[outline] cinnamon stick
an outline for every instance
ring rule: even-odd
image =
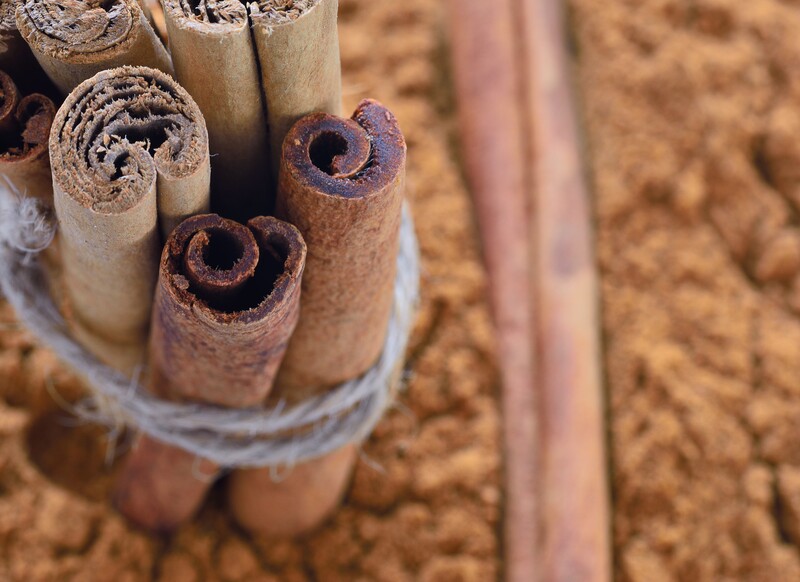
[[[404,183],[406,147],[395,117],[377,101],[363,100],[350,120],[322,113],[311,114],[294,125],[284,142],[278,194],[277,214],[297,226],[308,243],[308,256],[301,301],[301,316],[278,375],[274,395],[292,403],[323,392],[344,381],[360,376],[374,363],[382,349],[392,305]],[[296,535],[317,526],[338,505],[345,490],[355,458],[353,445],[326,456],[298,465],[281,482],[274,482],[269,469],[243,470],[232,474],[229,492],[231,510],[241,525],[252,531],[268,535],[283,536]]]
[[[538,476],[541,470],[537,412],[533,322],[533,301],[528,242],[529,234],[525,140],[523,134],[524,117],[520,107],[522,84],[513,0],[495,0],[489,9],[483,0],[450,0],[450,37],[455,88],[458,99],[459,126],[464,167],[474,200],[483,243],[483,251],[489,277],[489,294],[495,326],[499,366],[502,383],[502,404],[505,453],[505,489],[506,495],[504,524],[505,578],[508,582],[533,582],[547,579],[540,577],[539,543],[541,491]]]
[[[272,217],[256,217],[245,225],[214,215],[200,215],[185,220],[170,236],[162,254],[150,342],[151,389],[164,398],[201,402],[230,407],[246,407],[262,403],[269,392],[299,314],[300,287],[306,252],[305,243],[296,227]],[[194,455],[144,436],[130,454],[117,481],[114,496],[116,507],[134,522],[153,530],[168,531],[190,517],[198,508],[218,468],[206,460],[198,466]]]
[[[48,97],[36,93],[22,97],[11,76],[0,70],[0,173],[8,178],[17,190],[25,195],[35,197],[44,202],[46,207],[52,206],[53,200],[52,181],[48,151],[48,143],[51,127],[56,111],[55,105]]]
[[[84,80],[103,70],[126,65],[144,65],[172,74],[172,66],[168,52],[157,36],[136,0],[112,0],[105,2],[98,0],[20,0],[16,13],[17,27],[44,71],[64,94],[68,93]]]
[[[592,253],[590,208],[580,156],[580,140],[570,86],[566,42],[560,0],[499,0],[488,10],[484,3],[474,0],[453,3],[452,49],[466,169],[474,193],[491,283],[491,294],[497,329],[503,390],[507,483],[506,535],[507,580],[554,582],[580,580],[603,582],[611,579],[609,507],[597,312],[597,277]]]
[[[262,101],[258,66],[245,5],[237,0],[198,3],[187,0],[162,0],[177,79],[192,94],[205,117],[209,135],[211,152],[214,157],[214,171],[212,175],[212,208],[218,213],[241,221],[272,210],[274,202],[269,182],[269,145],[266,118]]]
[[[581,139],[572,91],[563,3],[559,0],[520,0],[519,22],[523,30],[524,72],[529,84],[523,107],[530,144],[527,160],[533,170],[529,187],[532,279],[536,292],[538,373],[542,412],[543,458],[543,542],[540,568],[542,580],[557,582],[573,581],[604,582],[612,580],[610,512],[603,385],[601,380],[598,306],[599,298],[596,266],[593,251],[591,207],[581,156]]]
[[[56,115],[50,138],[50,148],[55,206],[62,241],[64,280],[74,334],[103,361],[125,372],[142,363],[152,307],[152,298],[158,271],[158,259],[163,238],[180,220],[208,209],[210,172],[207,135],[201,112],[186,91],[165,73],[144,67],[123,67],[100,73],[78,86],[67,98]]]
[[[18,30],[15,16],[16,6],[15,0],[0,0],[0,69],[15,77],[29,71],[32,67],[36,66],[36,62],[27,44],[23,39]]]
[[[335,115],[341,115],[341,71],[337,24],[338,0],[258,0],[248,4],[261,73],[261,83],[266,100],[270,139],[273,176],[277,177],[281,159],[281,148],[287,132],[302,117],[313,112],[323,112]]]

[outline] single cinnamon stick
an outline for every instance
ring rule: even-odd
[[[392,305],[404,184],[406,147],[395,117],[376,101],[363,101],[349,120],[318,112],[302,119],[289,132],[284,143],[278,195],[277,214],[297,226],[304,236],[309,249],[301,301],[301,317],[279,372],[274,396],[292,403],[323,392],[344,381],[360,376],[373,364],[382,350]],[[355,458],[353,445],[326,456],[298,465],[281,482],[274,482],[269,469],[243,470],[232,474],[229,495],[232,512],[241,525],[252,531],[273,536],[296,535],[317,526],[338,505],[345,490]]]
[[[27,44],[19,33],[15,17],[16,7],[15,0],[0,0],[0,69],[15,77],[29,71],[32,67],[36,66],[36,62]]]
[[[9,179],[17,190],[28,196],[36,197],[50,207],[53,203],[53,193],[48,150],[48,143],[51,127],[56,111],[55,104],[46,96],[36,93],[22,97],[11,76],[0,70],[0,173]]]
[[[262,403],[269,392],[299,314],[300,287],[307,247],[296,227],[272,217],[256,217],[245,225],[214,215],[200,215],[185,220],[170,236],[163,251],[153,316],[150,350],[152,373],[151,390],[165,398],[201,402],[230,407],[246,407]],[[218,468],[206,461],[198,465],[194,455],[144,436],[130,454],[115,486],[114,501],[119,510],[134,522],[151,530],[168,531],[192,516],[201,503]]]
[[[596,273],[591,250],[590,210],[580,157],[580,142],[570,88],[565,35],[559,0],[498,0],[489,11],[482,2],[466,0],[453,4],[453,58],[467,173],[474,191],[491,283],[491,295],[497,326],[507,449],[506,579],[513,582],[583,580],[601,582],[610,580],[610,529],[602,386],[600,381]]]
[[[540,486],[538,478],[541,468],[537,414],[533,319],[533,299],[530,274],[528,203],[527,199],[525,141],[523,134],[524,119],[520,106],[522,84],[513,0],[495,0],[490,8],[484,0],[450,0],[450,40],[464,168],[471,188],[483,241],[483,251],[489,277],[489,289],[497,340],[497,354],[502,382],[502,403],[505,452],[505,514],[504,523],[505,579],[509,582],[533,582],[546,579],[539,577]]]
[[[126,65],[144,65],[172,74],[172,66],[168,52],[154,31],[136,0],[112,0],[105,2],[98,0],[20,0],[16,13],[17,26],[41,66],[50,78],[64,94],[68,93],[84,80],[103,70]]]
[[[187,0],[162,0],[177,79],[195,99],[206,119],[214,165],[212,176],[212,209],[219,214],[241,220],[271,211],[274,205],[269,180],[269,147],[266,118],[262,101],[259,72],[245,5],[237,0],[198,3]]]
[[[56,116],[49,141],[56,211],[62,243],[65,288],[75,335],[102,360],[124,372],[143,362],[162,241],[172,228],[186,217],[208,210],[210,173],[207,135],[201,112],[186,91],[165,73],[144,67],[123,67],[100,73],[78,86],[67,98]]]
[[[261,73],[262,88],[266,99],[271,148],[272,169],[276,178],[281,161],[281,148],[287,132],[302,117],[313,112],[322,112],[341,116],[341,71],[337,24],[338,0],[259,0],[248,4]]]
[[[531,141],[528,162],[533,170],[529,187],[532,279],[536,298],[538,371],[543,442],[543,539],[540,577],[547,582],[606,582],[612,580],[610,512],[604,400],[600,366],[597,271],[593,251],[591,208],[581,157],[581,140],[572,91],[563,3],[559,0],[520,0],[518,19],[523,31],[524,71],[529,84],[523,111],[527,116],[526,128]]]

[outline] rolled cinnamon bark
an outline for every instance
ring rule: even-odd
[[[31,67],[35,66],[35,60],[27,44],[22,37],[17,27],[15,14],[16,10],[15,0],[0,0],[0,69],[14,76],[27,72]]]
[[[302,117],[313,112],[341,115],[341,71],[337,24],[338,0],[258,0],[248,4],[261,72],[261,82],[266,101],[269,128],[273,176],[277,177],[281,159],[282,144],[289,129]]]
[[[270,216],[251,219],[246,226],[215,215],[201,215],[187,219],[170,235],[162,255],[153,316],[150,349],[152,373],[151,389],[164,398],[195,401],[230,407],[245,407],[262,403],[268,394],[298,317],[301,280],[305,262],[306,246],[297,228]],[[136,523],[153,530],[168,531],[190,517],[200,505],[217,469],[207,460],[198,466],[194,455],[144,436],[130,455],[117,481],[114,500],[119,510]]]
[[[49,98],[40,94],[33,94],[22,97],[12,78],[4,72],[0,70],[0,173],[10,180],[15,188],[25,195],[38,198],[48,207],[52,206],[53,200],[52,180],[48,152],[48,143],[51,127],[56,111],[55,105]]]
[[[199,2],[187,0],[162,0],[177,79],[195,99],[205,117],[209,135],[211,153],[214,158],[214,171],[212,175],[212,209],[223,216],[243,220],[272,211],[274,203],[269,177],[267,122],[262,101],[259,72],[245,5],[238,0],[223,0],[219,2]]]
[[[530,275],[527,169],[530,162],[525,158],[524,119],[521,109],[522,74],[519,63],[514,6],[514,0],[494,0],[489,10],[485,0],[449,0],[449,23],[454,82],[458,104],[460,140],[465,172],[473,195],[490,285],[489,290],[497,340],[497,356],[502,385],[502,405],[505,448],[505,479],[504,542],[506,582],[545,582],[540,576],[540,530],[542,454],[538,419],[536,365],[534,355],[533,284]]]
[[[284,143],[276,213],[297,226],[304,236],[309,249],[301,301],[301,317],[278,375],[274,394],[292,403],[323,392],[344,381],[360,376],[373,364],[382,350],[392,305],[405,171],[406,145],[395,118],[384,106],[368,99],[361,103],[350,120],[320,113],[304,117],[289,132]],[[279,483],[274,482],[269,469],[243,470],[232,474],[229,493],[232,511],[241,525],[258,533],[279,536],[295,535],[315,527],[338,505],[350,475],[355,456],[353,445],[296,467]]]
[[[507,460],[506,548],[508,581],[562,582],[575,580],[605,582],[612,579],[608,482],[597,309],[597,273],[592,254],[590,197],[583,175],[580,134],[570,83],[570,66],[562,0],[497,0],[489,11],[482,0],[453,1],[452,49],[467,172],[473,186],[492,287],[492,299],[498,326],[499,360],[502,368]]]
[[[144,65],[172,74],[172,66],[168,52],[154,31],[136,0],[20,0],[16,13],[17,26],[42,68],[64,94],[68,93],[84,80],[103,70],[126,65]]]
[[[145,67],[124,67],[99,73],[76,88],[57,112],[50,138],[50,149],[55,205],[63,247],[64,282],[70,307],[70,318],[75,335],[102,360],[126,373],[143,361],[162,240],[184,218],[208,210],[210,173],[207,134],[201,113],[187,92],[165,73]]]
[[[535,292],[537,323],[538,384],[544,452],[542,458],[542,550],[539,568],[541,580],[548,582],[608,582],[613,579],[609,483],[598,310],[599,298],[597,269],[593,249],[591,198],[585,181],[580,132],[572,87],[564,0],[519,0],[524,73],[529,87],[522,108],[530,141],[528,162],[532,170],[529,195],[531,281]]]

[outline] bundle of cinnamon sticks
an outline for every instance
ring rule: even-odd
[[[572,93],[564,2],[560,0],[496,0],[490,4],[477,0],[450,0],[450,39],[465,169],[474,196],[490,283],[490,294],[497,331],[499,364],[502,376],[506,478],[505,552],[506,580],[516,582],[607,582],[611,580],[611,539],[604,400],[601,381],[597,307],[599,302],[596,268],[592,250],[591,207],[581,161],[581,143]]]
[[[53,207],[58,224],[63,266],[64,312],[73,336],[107,365],[135,378],[143,370],[147,389],[162,399],[231,408],[295,405],[366,373],[380,356],[392,308],[404,184],[406,147],[395,117],[382,104],[365,99],[350,118],[341,117],[341,82],[337,30],[337,0],[262,0],[248,4],[161,0],[170,50],[159,38],[150,13],[135,0],[78,0],[66,4],[53,0],[0,0],[5,53],[0,48],[0,68],[6,67],[5,55],[14,49],[30,60],[25,68],[0,72],[0,171],[19,189]],[[248,530],[279,536],[296,535],[319,525],[341,501],[355,461],[355,444],[292,467],[280,483],[263,467],[234,470],[227,482],[232,515]],[[170,531],[195,514],[222,467],[142,434],[121,467],[114,490],[114,504],[132,521],[151,530]],[[22,95],[18,89],[36,75],[46,75],[60,93],[60,108],[43,94]]]

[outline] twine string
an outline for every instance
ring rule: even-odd
[[[138,383],[103,364],[74,339],[48,292],[37,255],[49,246],[55,235],[55,224],[47,218],[36,201],[19,195],[10,184],[0,184],[0,290],[14,309],[20,322],[65,363],[88,381],[91,396],[75,405],[76,414],[93,422],[112,425],[120,419],[127,425],[160,441],[183,449],[226,468],[276,466],[289,466],[323,456],[351,443],[361,443],[367,438],[393,400],[412,326],[419,295],[419,253],[411,214],[406,204],[403,209],[393,308],[383,350],[377,362],[362,376],[344,383],[325,393],[291,406],[282,401],[271,407],[233,409],[203,404],[168,402],[153,396]]]

